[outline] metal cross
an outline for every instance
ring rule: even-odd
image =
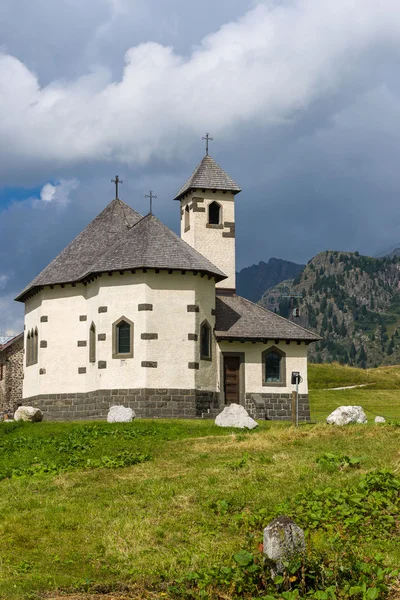
[[[115,199],[118,199],[118,186],[120,182],[122,185],[123,181],[121,180],[120,180],[118,175],[116,175],[114,180],[113,178],[111,181],[113,183],[115,183],[116,189],[116,195]]]
[[[207,134],[206,132],[206,136],[201,138],[203,139],[201,140],[206,140],[206,156],[208,156],[209,152],[209,141],[213,141],[213,137],[210,137],[208,132]]]
[[[145,195],[145,198],[149,198],[150,200],[150,214],[152,214],[152,203],[153,199],[157,199],[157,196],[155,195],[153,195],[153,191],[151,189],[149,192],[149,195]]]

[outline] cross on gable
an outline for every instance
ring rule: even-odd
[[[149,192],[149,195],[145,195],[145,198],[149,198],[150,200],[150,214],[152,214],[152,203],[153,199],[157,199],[157,196],[153,194],[153,192],[151,189]]]
[[[118,187],[120,182],[122,185],[123,181],[121,180],[120,180],[118,175],[117,175],[114,177],[116,178],[111,180],[112,183],[115,183],[116,190],[116,194],[115,199],[118,199]]]
[[[206,140],[206,156],[208,156],[209,152],[209,141],[213,141],[213,137],[210,137],[208,132],[205,137],[203,135],[202,140]]]

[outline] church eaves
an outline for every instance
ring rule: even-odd
[[[229,340],[257,341],[276,340],[290,340],[310,342],[315,342],[321,339],[319,336],[288,320],[274,313],[239,296],[232,295],[230,296],[220,296],[216,298],[216,326],[215,335],[218,341]]]
[[[228,191],[236,194],[240,192],[241,188],[233,180],[215,161],[211,156],[206,155],[183,186],[179,191],[174,200],[180,199],[185,194],[191,190],[196,189],[206,189]]]
[[[121,200],[115,198],[43,271],[20,293],[16,300],[23,301],[29,293],[42,286],[76,282],[80,281],[90,270],[92,264],[116,242],[130,228],[141,219],[142,215],[135,211]]]

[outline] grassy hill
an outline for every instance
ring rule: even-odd
[[[383,416],[389,421],[400,420],[400,366],[384,367],[368,369],[355,368],[334,363],[325,365],[313,364],[309,365],[308,373],[311,416],[314,421],[324,422],[328,414],[341,405],[361,405],[371,423],[377,415]],[[354,389],[332,390],[332,388],[355,385],[362,386]]]
[[[400,295],[399,291],[400,271],[400,258],[396,256],[377,259],[353,253],[326,251],[313,258],[296,278],[282,283],[265,292],[260,304],[291,318],[291,302],[300,309],[300,317],[295,319],[299,324],[320,334],[323,340],[310,346],[310,360],[319,363],[336,361],[365,368],[381,365],[400,364]],[[292,293],[300,297],[293,300],[284,297]]]
[[[400,564],[400,550],[395,532],[398,525],[400,481],[391,473],[398,469],[398,428],[392,425],[341,428],[307,424],[296,429],[287,424],[265,422],[255,431],[245,432],[221,429],[206,421],[137,421],[131,424],[72,423],[0,424],[1,521],[0,526],[0,597],[9,600],[61,600],[73,593],[74,600],[138,598],[233,600],[259,598],[288,600],[305,597],[301,589],[308,589],[307,598],[346,598],[363,599],[388,597],[389,586],[396,586],[395,568]],[[259,548],[263,529],[277,514],[289,514],[306,530],[308,551],[302,567],[293,563],[289,581],[268,583]],[[322,379],[315,370],[310,376],[320,386]],[[327,394],[318,388],[312,394]]]

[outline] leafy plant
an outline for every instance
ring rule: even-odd
[[[352,458],[346,455],[338,455],[331,453],[325,453],[318,457],[317,456],[316,462],[322,466],[327,468],[334,469],[344,470],[350,468],[359,468],[363,458]]]

